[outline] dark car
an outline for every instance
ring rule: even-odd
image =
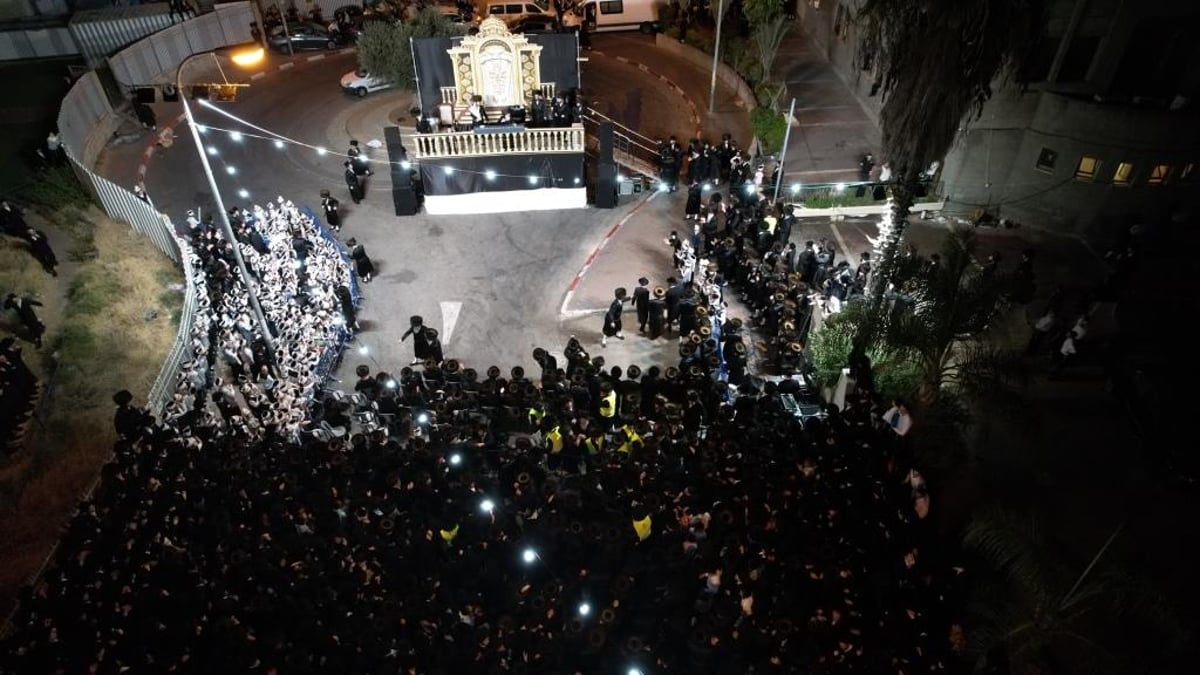
[[[283,29],[279,27],[274,31],[269,39],[269,46],[278,52],[288,53],[288,36],[295,51],[334,49],[344,44],[346,38],[340,33],[330,33],[325,27],[309,23],[303,23],[295,26],[289,25],[288,35],[285,36]]]
[[[556,21],[554,17],[540,16],[526,16],[510,25],[510,32],[516,34],[522,33],[526,34],[547,33],[553,33],[557,31]]]

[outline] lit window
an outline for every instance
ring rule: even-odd
[[[1040,170],[1053,173],[1057,160],[1057,152],[1048,148],[1042,148],[1037,159],[1036,167]]]
[[[1082,156],[1078,164],[1075,174],[1076,180],[1087,181],[1094,180],[1101,162],[1096,158],[1088,156]]]
[[[1117,185],[1129,185],[1131,181],[1134,169],[1133,164],[1128,162],[1122,162],[1118,164],[1113,176],[1112,182]]]
[[[1153,185],[1159,185],[1164,183],[1170,174],[1170,165],[1164,164],[1160,164],[1153,167],[1147,181],[1148,184]]]
[[[1183,166],[1178,179],[1181,182],[1190,181],[1193,176],[1195,164],[1193,163],[1188,163]]]

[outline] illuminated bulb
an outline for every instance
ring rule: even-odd
[[[319,155],[323,156],[327,154],[327,149],[323,147],[318,147],[317,151]]]
[[[702,190],[707,190],[711,189],[712,186],[707,182],[706,182],[702,184]]]
[[[523,551],[522,558],[525,563],[530,563],[534,562],[537,556],[533,548],[528,548]]]
[[[417,419],[418,423],[423,424],[427,423],[429,421],[429,417],[427,413],[422,412],[418,415]]]
[[[587,616],[590,612],[591,609],[588,603],[584,602],[579,605],[578,611],[581,616]]]
[[[250,197],[250,193],[245,189],[243,188],[238,190],[238,196],[243,199],[247,199]]]
[[[618,182],[622,182],[626,179],[625,178],[622,174],[618,174],[617,176],[617,180]]]
[[[536,176],[530,174],[529,179],[529,183],[532,185],[536,184],[538,180]]]
[[[201,134],[207,133],[208,127],[204,125],[196,125],[196,130]]]
[[[628,671],[627,675],[643,675],[642,671],[640,669],[636,668],[630,668]]]
[[[794,195],[799,193],[801,189],[801,185],[797,183],[798,184],[793,184],[791,187],[791,191]]]
[[[581,183],[581,179],[579,177],[575,177],[574,180],[574,184],[576,184],[577,185]]]
[[[216,156],[218,153],[218,149],[214,146],[208,146],[206,149],[208,154],[212,156]]]
[[[445,175],[451,175],[454,171],[453,167],[449,166],[445,166],[443,169]]]
[[[365,344],[358,346],[358,353],[361,355],[366,355],[368,352],[368,348]]]
[[[283,141],[278,139],[274,141],[274,144],[277,149],[284,149],[285,145]]]
[[[494,509],[495,506],[493,500],[484,498],[480,504],[480,510],[486,513],[491,513]]]
[[[658,185],[658,190],[662,192],[666,192],[669,190],[669,186],[665,183],[660,182]]]
[[[237,172],[236,167],[230,165],[226,167],[226,170],[227,174],[231,175],[235,175]]]
[[[753,194],[755,190],[755,186],[753,184],[749,184],[745,186],[745,191],[747,195],[749,195]]]
[[[396,381],[393,379],[389,379],[386,383],[386,387],[389,389],[394,389],[398,386],[397,385]]]
[[[236,131],[232,131],[234,132],[230,132],[230,137],[233,141],[237,142],[241,142],[243,139],[243,133]]]
[[[462,461],[462,455],[458,453],[454,453],[449,458],[449,463],[453,466],[457,466],[461,465]]]
[[[494,170],[490,169],[485,171],[485,176],[487,180],[494,180],[497,174]]]
[[[844,191],[844,190],[846,186],[842,183],[839,183],[835,185],[835,191],[840,192]]]
[[[405,160],[400,162],[401,167],[405,170],[409,170],[411,168],[411,164],[409,161]]]

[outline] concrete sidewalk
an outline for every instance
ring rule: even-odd
[[[775,80],[785,83],[787,91],[781,102],[781,107],[786,110],[792,98],[796,98],[795,121],[792,127],[785,160],[784,176],[787,183],[831,183],[856,181],[859,177],[858,164],[861,155],[869,151],[878,157],[881,146],[880,130],[876,122],[861,105],[853,93],[838,76],[828,61],[806,33],[801,22],[797,21],[785,37],[779,49],[773,68]]]

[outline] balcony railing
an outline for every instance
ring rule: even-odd
[[[508,154],[584,153],[584,127],[578,124],[571,127],[525,129],[514,128],[510,131],[488,130],[418,134],[411,136],[415,159],[498,155]]]

